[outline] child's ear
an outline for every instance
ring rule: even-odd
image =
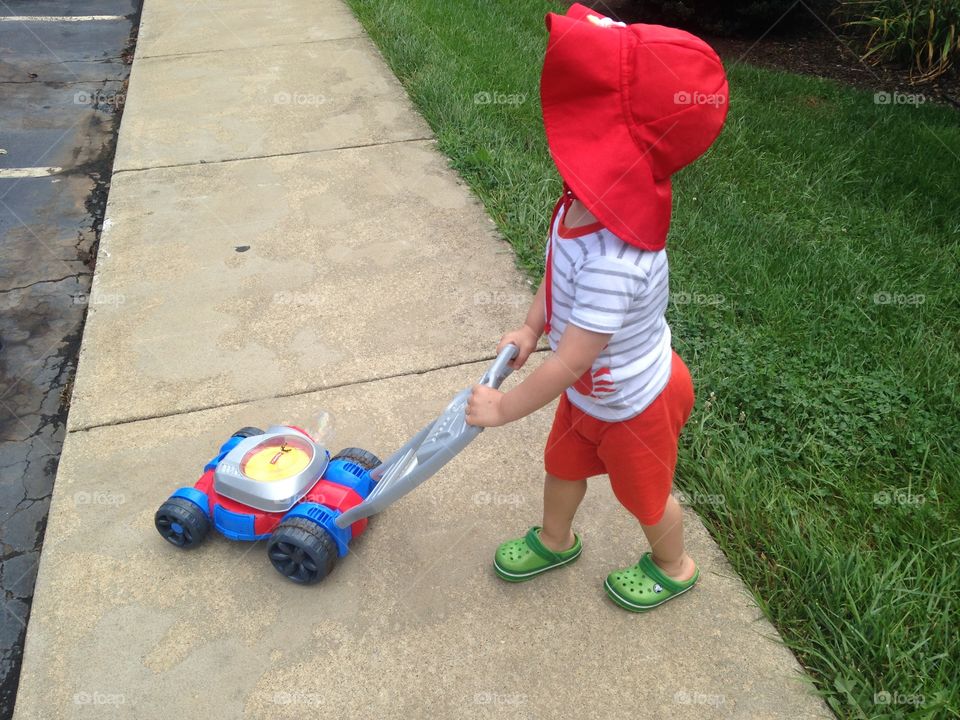
[[[580,3],[574,3],[571,4],[566,13],[565,12],[566,17],[578,20],[585,20],[588,15],[594,15],[598,17],[603,17],[600,13]]]
[[[625,27],[626,23],[614,21],[611,17],[599,16],[592,14],[588,14],[586,17],[587,20],[595,25],[602,27]]]
[[[582,4],[576,2],[571,4],[566,13],[566,17],[578,20],[586,20],[597,26],[604,27],[617,26],[622,28],[626,24],[615,21],[611,18],[605,16],[597,11]]]

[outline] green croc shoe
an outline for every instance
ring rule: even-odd
[[[575,543],[571,549],[557,553],[551,550],[542,543],[539,536],[540,526],[530,528],[525,537],[505,542],[496,551],[494,562],[495,571],[500,578],[509,582],[520,582],[528,580],[546,571],[571,563],[579,557],[582,551],[581,538],[575,534]]]
[[[691,589],[699,579],[699,569],[696,569],[692,578],[684,582],[679,582],[669,577],[654,563],[650,552],[646,552],[635,566],[610,573],[605,581],[604,586],[610,598],[620,607],[633,612],[642,612],[658,606]]]

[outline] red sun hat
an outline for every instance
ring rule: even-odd
[[[541,79],[541,100],[548,147],[560,174],[573,193],[602,224],[622,240],[648,251],[664,248],[671,216],[671,176],[705,152],[721,131],[728,109],[728,86],[721,60],[704,41],[682,30],[655,25],[617,23],[580,4],[573,4],[566,15],[546,14],[549,36]]]

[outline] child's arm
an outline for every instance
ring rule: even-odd
[[[507,333],[502,337],[497,347],[497,354],[508,344],[513,343],[519,348],[518,354],[509,365],[515,370],[520,369],[525,363],[530,355],[536,348],[537,343],[544,330],[545,322],[545,283],[541,282],[529,309],[523,326]]]
[[[590,369],[599,354],[609,341],[612,335],[593,332],[571,324],[564,331],[556,351],[548,359],[517,386],[506,393],[481,385],[475,385],[466,409],[468,424],[487,427],[498,426],[517,420],[543,407],[557,397]],[[529,313],[535,310],[536,302]]]

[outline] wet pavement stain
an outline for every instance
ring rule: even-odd
[[[0,720],[12,716],[27,623],[52,490],[63,440],[72,384],[88,305],[99,302],[90,287],[110,184],[116,139],[139,22],[140,0],[110,0],[110,11],[124,19],[89,23],[39,23],[42,27],[9,23],[0,24],[0,170],[33,167],[60,167],[62,171],[42,177],[0,178],[0,600],[3,616],[0,625]],[[84,1],[42,0],[31,2],[8,0],[0,13],[11,15],[83,15]]]

